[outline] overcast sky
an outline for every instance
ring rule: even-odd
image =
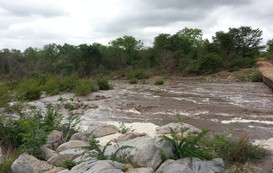
[[[210,38],[214,35],[216,31],[227,31],[229,27],[251,26],[253,29],[260,28],[263,32],[264,43],[273,37],[273,1],[269,0],[96,0],[4,0],[0,0],[0,49],[7,48],[13,48],[23,50],[28,47],[42,48],[46,44],[53,43],[62,44],[67,43],[75,45],[84,43],[91,44],[95,42],[106,44],[111,40],[127,35],[131,35],[138,39],[143,41],[146,46],[152,45],[153,38],[160,33],[168,33],[173,34],[185,27],[202,29],[205,38]]]

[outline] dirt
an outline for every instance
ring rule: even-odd
[[[273,64],[271,62],[261,59],[257,62],[257,64],[259,71],[261,71],[262,74],[268,78],[273,80]]]

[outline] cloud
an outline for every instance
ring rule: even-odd
[[[153,38],[160,33],[168,33],[172,34],[186,27],[202,29],[205,38],[210,38],[214,35],[216,31],[227,31],[229,27],[250,26],[254,28],[259,28],[263,30],[265,40],[272,38],[273,30],[272,15],[273,2],[266,0],[164,0],[102,0],[98,1],[82,0],[16,0],[16,2],[0,0],[0,49],[8,47],[13,48],[24,49],[30,46],[35,47],[41,47],[45,44],[52,43],[62,44],[64,43],[75,44],[99,42],[107,45],[109,41],[125,35],[131,35],[143,41],[148,45],[152,45]]]

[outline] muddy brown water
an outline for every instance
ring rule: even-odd
[[[273,92],[262,83],[230,82],[225,82],[185,81],[168,81],[165,85],[160,86],[156,86],[152,84],[140,84],[134,85],[126,84],[125,81],[113,81],[115,88],[114,90],[106,91],[95,93],[88,97],[83,99],[86,104],[96,104],[99,108],[86,110],[82,118],[82,126],[88,126],[89,122],[100,121],[142,122],[150,122],[159,125],[163,125],[172,122],[177,121],[176,115],[179,114],[185,117],[185,121],[199,128],[206,128],[213,131],[222,133],[223,132],[236,136],[246,133],[253,139],[268,139],[273,137]],[[95,99],[100,97],[103,99]]]

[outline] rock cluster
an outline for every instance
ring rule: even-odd
[[[118,133],[118,128],[115,126],[107,124],[92,124],[86,132],[81,132],[74,134],[68,142],[64,142],[62,132],[54,131],[48,135],[48,140],[42,149],[45,154],[46,161],[41,161],[31,155],[23,154],[12,164],[12,173],[37,173],[41,172],[50,173],[130,173],[171,173],[175,172],[182,173],[214,173],[223,172],[224,168],[224,164],[222,159],[218,158],[208,161],[203,161],[197,158],[183,158],[179,160],[173,160],[169,159],[163,162],[161,155],[161,149],[168,151],[171,157],[173,154],[172,144],[162,140],[158,137],[152,137],[145,134],[136,133],[120,134],[114,144],[107,146],[102,146],[101,149],[102,153],[110,160],[99,160],[93,156],[98,151],[91,151],[85,150],[82,148],[88,146],[87,140],[90,136],[101,137]],[[173,123],[159,127],[156,130],[159,135],[170,133],[170,127],[176,132],[182,131],[177,129],[185,128],[185,133],[198,133],[200,130],[188,124]],[[62,163],[67,160],[73,160],[77,165],[70,170],[62,168],[61,169]],[[124,163],[120,162],[129,159],[133,164]],[[109,159],[114,156],[116,161],[115,161]]]

